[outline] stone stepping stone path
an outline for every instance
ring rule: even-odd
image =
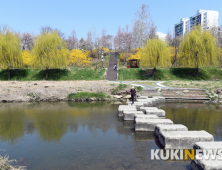
[[[155,92],[159,93],[156,89],[148,90],[146,88],[147,95],[142,94],[132,106],[130,101],[125,105],[119,105],[118,112],[118,117],[123,117],[124,123],[124,128],[134,128],[136,132],[135,135],[139,139],[143,132],[149,133],[146,140],[155,140],[153,133],[155,134],[163,148],[165,149],[212,149],[217,150],[222,149],[222,142],[214,142],[213,136],[204,130],[200,131],[188,131],[187,127],[181,124],[175,124],[169,119],[165,119],[166,112],[162,109],[158,109],[156,106],[167,101],[167,97],[159,96],[154,93]],[[200,160],[196,159],[192,160],[190,165],[193,170],[217,170],[222,169],[222,160],[217,159],[213,160]],[[162,89],[162,93],[167,96],[171,93],[177,96],[179,91],[181,95],[194,96],[199,99],[205,99],[205,93],[201,90],[192,91],[194,90],[171,89],[170,93],[168,89]],[[149,95],[151,94],[155,94],[154,96]],[[149,137],[152,136],[152,139]]]

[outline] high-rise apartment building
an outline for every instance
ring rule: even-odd
[[[180,22],[181,23],[175,24],[174,29],[174,35],[175,37],[184,35],[188,32],[190,32],[193,26],[196,25],[200,24],[203,29],[210,29],[216,27],[218,27],[219,16],[219,12],[218,11],[206,10],[198,10],[196,15],[192,16],[189,18],[182,18]]]

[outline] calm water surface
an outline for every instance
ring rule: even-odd
[[[161,169],[174,170],[183,170],[190,169],[190,161],[152,161],[150,157],[151,149],[157,149],[159,145],[153,133],[138,133],[134,131],[132,122],[124,122],[117,117],[117,113],[118,105],[107,103],[5,103],[0,104],[0,150],[0,154],[3,156],[7,154],[12,159],[18,160],[17,165],[23,165],[32,170],[47,170],[62,169],[66,170],[79,169],[93,169],[97,170],[102,169],[148,169],[157,170]],[[213,135],[216,141],[222,140],[222,107],[211,107],[201,104],[176,104],[168,104],[159,107],[166,111],[167,118],[172,120],[177,124],[184,124],[190,130],[205,130]]]

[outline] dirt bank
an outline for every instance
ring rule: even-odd
[[[0,81],[0,101],[3,102],[18,102],[39,101],[50,101],[67,100],[67,98],[68,94],[72,93],[83,92],[102,92],[110,96],[112,89],[119,85],[117,84],[113,84],[110,82],[103,80],[105,81],[23,81],[25,82],[17,81]]]

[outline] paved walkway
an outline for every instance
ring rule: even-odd
[[[113,83],[117,83],[130,84],[134,86],[140,86],[144,88],[142,89],[154,89],[158,88],[163,89],[176,89],[178,88],[167,87],[161,84],[162,83],[166,82],[164,81],[158,81],[153,83],[153,86],[146,85],[142,84],[139,84],[140,81],[136,81],[135,82],[137,83],[133,83],[134,81],[112,81]],[[142,81],[140,82],[152,82],[150,81]]]

